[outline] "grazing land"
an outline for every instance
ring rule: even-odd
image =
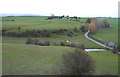
[[[27,74],[36,75],[47,75],[46,71],[53,67],[56,63],[61,63],[62,59],[62,54],[66,53],[67,51],[71,51],[71,53],[74,49],[75,48],[65,47],[59,46],[61,47],[53,46],[44,46],[46,47],[30,45],[16,44],[4,43],[3,46],[3,75],[29,75]],[[96,66],[96,70],[95,74],[97,75],[104,74],[116,75],[118,72],[118,56],[110,51],[98,51],[94,52],[89,52],[89,53],[93,58],[95,62]]]
[[[38,30],[44,30],[44,29],[48,30],[61,29],[61,28],[64,29],[64,28],[69,29],[74,29],[75,27],[80,28],[81,25],[87,25],[85,23],[77,22],[68,20],[65,18],[61,20],[57,19],[49,20],[44,20],[48,17],[6,17],[4,18],[3,19],[3,29],[15,28],[16,29],[11,29],[11,31],[17,31],[17,28],[20,27],[21,27],[21,31],[29,30],[38,29],[36,30],[40,29]],[[80,20],[85,21],[84,17],[83,19]],[[12,21],[13,20],[15,21]]]
[[[108,42],[114,42],[117,46],[118,44],[118,19],[115,19],[111,18],[113,19],[109,18],[107,20],[110,24],[110,28],[107,28],[101,29],[97,31],[90,36],[92,36],[103,41]]]
[[[72,36],[68,36],[68,34],[67,32],[55,34],[51,34],[51,36],[49,37],[19,37],[3,35],[2,39],[3,49],[2,53],[3,57],[3,75],[29,75],[27,74],[36,75],[47,75],[46,71],[47,71],[57,63],[61,63],[62,61],[62,55],[68,51],[72,52],[75,49],[71,47],[59,46],[54,46],[52,45],[48,46],[44,46],[25,44],[27,38],[37,39],[40,41],[60,42],[63,41],[70,40],[71,43],[80,44],[84,44],[85,48],[103,48],[103,47],[98,45],[91,41],[85,38],[84,33],[85,35],[85,32],[80,30],[81,26],[83,26],[87,27],[86,18],[77,19],[81,21],[77,21],[74,19],[71,20],[66,17],[62,19],[58,19],[46,20],[47,16],[45,17],[46,16],[42,17],[3,17],[2,20],[2,26],[3,30],[6,30],[5,33],[9,32],[13,32],[20,33],[24,32],[27,30],[46,30],[50,31],[62,29],[73,30],[74,30],[76,27],[78,31],[74,31]],[[101,75],[105,74],[116,75],[118,74],[118,56],[117,54],[113,54],[112,51],[108,50],[109,51],[101,51],[88,52],[92,57],[94,59],[96,68],[95,69],[95,75]],[[106,28],[97,30],[95,33],[91,34],[91,36],[106,42],[113,42],[118,45],[118,23],[117,19],[109,18],[99,18],[102,19],[106,19],[110,24],[110,28]],[[19,28],[20,26],[20,30],[18,30]]]

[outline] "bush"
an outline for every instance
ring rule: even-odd
[[[38,39],[35,39],[34,42],[35,45],[37,45],[39,41]]]
[[[33,40],[30,38],[28,38],[26,42],[26,44],[32,44]]]
[[[53,44],[54,46],[58,46],[59,45],[58,42],[54,42]]]
[[[61,42],[60,45],[62,46],[66,46],[66,43],[65,42]]]
[[[76,33],[78,31],[76,27],[75,26],[74,30]]]
[[[5,35],[14,37],[17,36],[18,38],[18,34],[15,32],[9,32],[5,33]]]
[[[81,26],[80,29],[82,32],[85,32],[85,26]]]
[[[85,48],[85,47],[82,43],[82,45],[77,45],[74,47],[84,50]]]
[[[64,31],[64,29],[59,29],[59,33],[63,33]]]
[[[38,42],[37,45],[43,46],[45,45],[41,42]]]
[[[77,46],[73,43],[69,46],[74,47],[75,47]]]
[[[45,41],[44,44],[45,46],[49,46],[50,44],[50,42],[49,41]]]
[[[75,32],[72,30],[70,30],[69,33],[72,34]]]
[[[16,21],[14,19],[11,21]]]
[[[70,37],[72,37],[72,34],[70,33],[66,34]]]
[[[50,37],[50,33],[48,33],[47,32],[46,37]]]
[[[41,36],[46,37],[50,37],[50,32],[47,30],[42,30],[41,32]]]
[[[82,43],[81,45],[81,49],[84,50],[85,50],[85,47]]]
[[[68,74],[66,75],[88,75],[93,74],[94,70],[94,62],[89,54],[83,51],[77,49],[75,50],[73,51],[75,52],[67,52],[67,54],[64,54],[63,57],[63,66],[64,64],[63,68],[65,69],[62,69],[62,74],[64,75]]]
[[[105,27],[109,27],[109,22],[108,24],[107,20],[103,20],[104,25]]]
[[[70,44],[66,44],[66,46],[71,47],[71,45]]]
[[[64,29],[64,31],[69,31],[66,29]]]

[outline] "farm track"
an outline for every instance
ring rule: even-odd
[[[99,45],[111,50],[113,50],[113,48],[111,47],[109,47],[99,42],[92,39],[93,38],[88,37],[89,32],[90,33],[89,29],[85,34],[85,37],[90,40]]]

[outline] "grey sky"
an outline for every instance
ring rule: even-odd
[[[52,14],[57,15],[66,15],[73,16],[90,17],[100,16],[105,17],[117,17],[118,15],[118,1],[120,0],[1,0],[0,3],[1,1],[0,8],[0,14],[3,14],[8,13],[8,14],[12,13],[16,14],[14,13],[21,14],[31,14],[48,15]]]

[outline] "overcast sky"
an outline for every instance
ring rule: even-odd
[[[120,0],[0,0],[0,14],[4,14],[8,13],[10,14],[12,13],[16,14],[14,13],[21,14],[31,14],[48,15],[52,15],[50,14],[59,15],[66,15],[73,16],[90,17],[94,17],[98,16],[107,17],[117,17],[118,15],[118,1],[120,1]]]

